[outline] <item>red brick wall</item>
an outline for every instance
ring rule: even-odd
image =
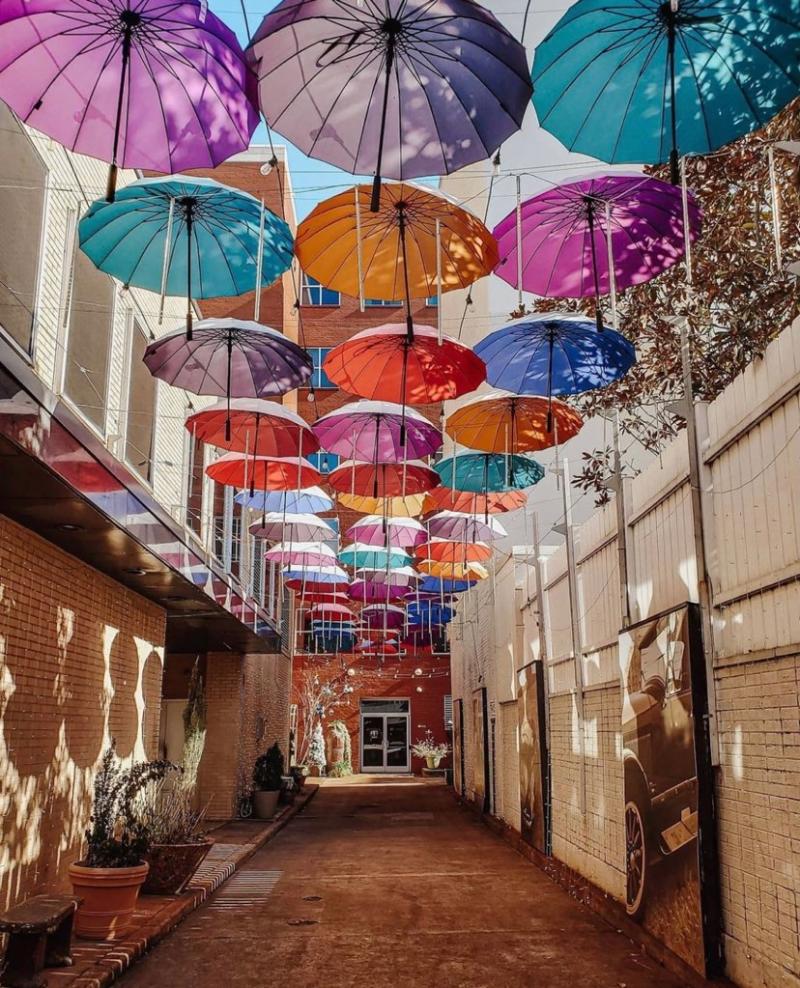
[[[37,892],[67,886],[67,866],[81,856],[83,834],[89,819],[94,771],[111,735],[115,735],[120,755],[140,759],[157,755],[165,616],[162,609],[0,515],[0,907]]]

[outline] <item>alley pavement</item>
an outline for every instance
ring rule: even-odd
[[[676,988],[680,983],[635,945],[574,899],[488,830],[469,809],[458,806],[448,787],[416,779],[364,776],[325,784],[313,802],[202,907],[120,980],[123,988],[231,988],[235,986],[295,988],[389,988],[490,988]]]

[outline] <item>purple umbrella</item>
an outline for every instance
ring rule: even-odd
[[[526,51],[490,12],[471,0],[372,0],[364,4],[330,0],[284,0],[264,18],[247,51],[258,74],[260,106],[269,124],[306,154],[357,174],[374,174],[372,210],[377,212],[381,175],[402,180],[449,173],[490,157],[503,141],[520,128],[532,92]]]
[[[350,584],[346,594],[352,599],[364,603],[384,603],[404,597],[409,589],[409,584],[395,584],[379,583],[372,580],[358,580]]]
[[[373,628],[395,629],[402,627],[405,622],[405,612],[403,608],[389,604],[371,604],[363,608],[361,612],[361,618],[366,627]]]
[[[356,521],[346,532],[347,538],[365,545],[378,546],[385,545],[409,549],[428,541],[428,534],[423,524],[413,518],[397,517],[385,517],[378,515],[370,515]]]
[[[72,150],[111,162],[106,198],[113,202],[117,166],[173,173],[192,168],[213,167],[247,147],[258,120],[253,81],[234,33],[198,0],[4,0],[0,7],[0,96],[25,122]]]
[[[641,175],[612,174],[594,177],[553,188],[522,203],[519,209],[508,214],[493,231],[498,243],[500,260],[494,273],[513,286],[521,289],[542,296],[595,297],[649,281],[680,260],[686,252],[682,192],[668,183]],[[700,230],[701,212],[692,193],[687,194],[688,238],[695,240]],[[609,253],[613,256],[613,279],[609,277]],[[602,330],[602,315],[597,305],[597,327]]]
[[[420,413],[389,402],[363,400],[347,404],[329,413],[316,421],[311,428],[324,448],[347,459],[365,462],[391,462],[406,459],[421,459],[435,454],[442,446],[442,433]],[[405,444],[401,441],[405,419]]]

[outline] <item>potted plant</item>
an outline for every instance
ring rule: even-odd
[[[450,750],[449,744],[435,742],[432,732],[428,729],[424,739],[418,740],[412,747],[413,754],[421,758],[425,759],[427,767],[430,769],[438,768],[442,759],[447,756]]]
[[[260,819],[271,819],[275,813],[282,785],[284,770],[284,757],[277,741],[267,751],[256,760],[253,773],[253,803],[256,817]]]
[[[74,928],[76,936],[87,939],[112,940],[123,934],[130,920],[149,867],[145,860],[149,836],[135,813],[135,800],[150,782],[163,777],[172,766],[164,761],[139,763],[123,768],[115,752],[114,741],[104,754],[94,784],[93,805],[89,828],[86,832],[86,852],[83,859],[69,866],[69,874],[74,893],[83,900],[75,915]]]
[[[307,766],[303,765],[293,765],[290,770],[290,773],[294,779],[298,790],[302,789],[305,783],[309,770]]]

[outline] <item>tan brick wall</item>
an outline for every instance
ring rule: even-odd
[[[120,755],[140,759],[157,754],[165,616],[160,608],[0,515],[0,903],[4,906],[37,891],[65,886],[67,866],[80,857],[83,833],[88,821],[95,767],[112,734],[116,736]]]

